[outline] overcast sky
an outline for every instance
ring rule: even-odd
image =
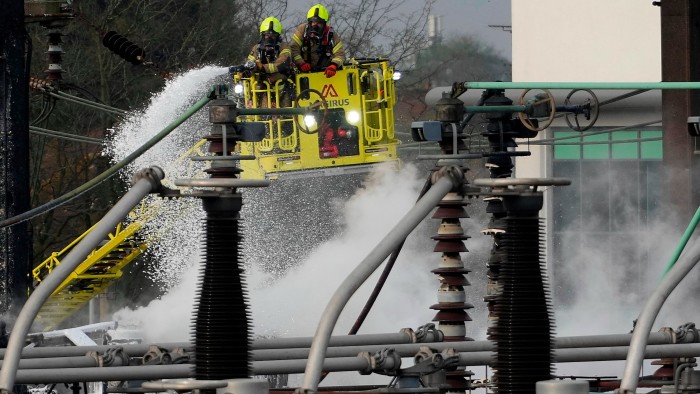
[[[434,10],[434,14],[442,16],[443,35],[447,37],[467,33],[477,37],[486,44],[494,48],[498,53],[506,58],[511,60],[511,33],[500,28],[493,28],[488,25],[511,25],[511,0],[437,0]],[[416,0],[410,0],[407,4],[416,2]],[[417,0],[418,4],[423,1]]]

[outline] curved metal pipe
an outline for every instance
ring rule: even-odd
[[[160,188],[160,181],[165,177],[162,169],[155,167],[140,171],[134,177],[135,181],[133,186],[95,226],[68,254],[56,268],[42,281],[32,293],[20,312],[10,336],[3,363],[3,367],[0,371],[0,390],[7,393],[12,391],[24,341],[37,314],[44,303],[63,282],[108,235],[143,198],[150,193]]]
[[[693,368],[697,366],[697,364],[693,362],[689,362],[681,364],[677,367],[674,373],[674,394],[678,394],[679,390],[680,380],[681,373],[686,369],[689,368]]]
[[[662,275],[662,277],[666,275],[676,262],[687,244],[691,236],[695,230],[697,226],[700,221],[700,208],[699,206],[681,238],[681,240],[677,246]]]
[[[305,371],[302,389],[308,392],[315,392],[318,386],[331,333],[344,307],[355,292],[389,255],[413,230],[448,192],[463,182],[463,175],[456,167],[449,171],[445,171],[443,176],[434,184],[416,204],[348,276],[339,287],[330,300],[322,315],[311,346],[307,365]]]
[[[648,334],[651,330],[653,324],[661,308],[668,297],[675,288],[688,273],[700,260],[700,242],[696,242],[692,249],[687,252],[669,271],[657,288],[652,294],[644,307],[639,317],[635,326],[624,372],[620,387],[616,392],[623,393],[634,393],[636,389],[639,379],[639,374],[643,360]]]

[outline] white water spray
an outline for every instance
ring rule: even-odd
[[[196,102],[205,97],[212,85],[225,82],[226,68],[218,67],[206,67],[187,72],[169,81],[161,92],[154,95],[146,109],[132,113],[112,134],[112,142],[105,151],[116,164],[157,134],[167,125],[174,121]],[[198,238],[191,235],[199,233],[200,220],[204,217],[200,202],[195,199],[181,199],[164,201],[149,197],[145,204],[159,204],[158,214],[147,220],[142,233],[149,241],[148,253],[156,256],[156,263],[149,273],[152,279],[164,289],[169,288],[180,281],[183,273],[199,250]],[[137,170],[155,165],[161,167],[165,173],[164,185],[172,188],[174,179],[200,177],[205,163],[192,161],[184,156],[208,131],[211,126],[207,119],[207,110],[200,110],[153,147],[134,161],[122,174],[126,180]]]
[[[248,275],[249,298],[256,335],[311,336],[327,301],[344,278],[412,207],[427,174],[419,174],[415,167],[408,165],[398,171],[380,167],[360,183],[357,178],[343,176],[300,181],[277,181],[270,188],[242,191],[244,200],[243,217],[246,237],[243,254]],[[162,298],[134,311],[122,310],[115,315],[118,320],[144,322],[145,341],[188,341],[199,262],[200,238],[202,213],[201,204],[197,199],[182,199],[165,204],[158,216],[146,229],[150,238],[149,251],[157,261],[156,268],[150,273],[153,279],[170,290]],[[428,307],[437,302],[438,279],[429,271],[437,266],[440,255],[431,251],[435,241],[428,240],[429,235],[411,235],[428,239],[418,242],[409,238],[379,298],[360,333],[395,332],[404,327],[416,328],[430,322],[435,312]],[[190,72],[172,81],[152,100],[148,109],[134,115],[115,132],[114,145],[109,152],[116,161],[127,155],[204,94],[208,84],[226,70],[217,68],[206,68]],[[133,169],[155,164],[163,167],[169,180],[191,176],[186,161],[175,162],[177,158],[199,139],[210,124],[195,116],[140,158]],[[376,280],[377,272],[352,300],[341,317],[335,334],[345,334],[354,322]],[[304,261],[284,258],[288,250],[288,256],[300,256]],[[273,232],[278,227],[286,229],[286,233]]]
[[[424,176],[408,165],[400,173],[376,172],[356,193],[342,187],[347,178],[320,179],[299,184],[281,181],[266,189],[244,191],[245,257],[251,308],[256,334],[280,336],[311,336],[328,298],[346,275],[414,203]],[[116,314],[117,319],[143,321],[147,331],[145,341],[184,341],[188,339],[200,250],[200,230],[203,214],[200,202],[193,198],[168,202],[158,216],[148,223],[146,230],[151,238],[148,251],[158,260],[151,274],[153,280],[170,289],[162,298],[134,311],[124,310]],[[576,260],[566,260],[572,271],[561,274],[572,278],[578,301],[560,310],[555,304],[557,335],[584,335],[627,332],[642,305],[632,301],[610,279],[623,280],[627,275],[621,266],[601,267],[595,248],[590,248]],[[436,267],[439,256],[429,248],[412,246],[427,243],[414,234],[407,243],[386,286],[361,332],[394,332],[403,327],[415,328],[430,321],[435,312],[427,308],[436,301],[437,280],[429,270]],[[117,162],[154,135],[195,101],[201,98],[215,79],[225,73],[226,69],[210,67],[192,71],[170,82],[162,92],[154,97],[148,109],[133,115],[115,132],[114,143],[107,152]],[[201,138],[209,125],[199,113],[132,165],[132,170],[154,165],[164,167],[168,180],[192,176],[191,162],[175,160]],[[475,322],[468,323],[468,336],[484,340],[486,316],[482,302],[485,260],[474,260],[475,253],[490,248],[490,237],[478,237],[479,224],[466,220],[466,232],[475,237],[467,242],[470,254],[463,256],[466,266],[476,271],[467,277],[474,285],[467,299],[478,308],[469,312]],[[343,334],[349,329],[375,280],[370,279],[352,300],[341,317],[335,334]],[[560,366],[559,374],[611,375],[610,363],[598,363],[598,368],[584,370],[583,365]],[[669,324],[670,307],[660,315],[659,324]],[[671,241],[656,249],[669,250],[674,245]],[[683,315],[688,319],[696,318],[696,312]],[[659,271],[647,266],[652,277]],[[676,297],[676,305],[689,307]],[[681,324],[688,320],[674,320],[673,324]]]

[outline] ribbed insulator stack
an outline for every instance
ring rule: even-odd
[[[240,264],[242,237],[239,224],[240,195],[229,197],[204,197],[203,202],[207,216],[205,220],[204,263],[200,273],[192,334],[195,351],[195,378],[199,380],[215,380],[249,378],[252,367],[249,349],[252,341],[249,324],[250,315],[247,304],[247,292],[244,284]]]
[[[63,35],[59,32],[50,32],[48,35],[48,43],[49,45],[47,53],[48,57],[48,69],[44,71],[46,74],[46,79],[50,81],[57,81],[62,79],[62,74],[64,71],[62,68],[62,48],[60,44],[62,43],[61,36]]]
[[[239,138],[233,129],[226,133],[226,137],[224,142],[223,127],[228,127],[230,126],[213,125],[211,134],[205,136],[204,139],[209,141],[208,152],[214,153],[218,156],[224,156],[224,149],[227,150],[226,155],[232,155],[239,140]],[[231,178],[236,177],[241,173],[241,169],[237,165],[235,160],[220,160],[212,162],[211,168],[209,168],[204,171],[213,178]]]
[[[492,234],[494,239],[491,252],[487,266],[487,276],[486,295],[483,300],[487,303],[488,315],[487,335],[490,334],[497,320],[497,316],[495,312],[495,307],[498,297],[501,293],[501,287],[499,283],[499,277],[502,261],[505,260],[505,253],[501,246],[501,233],[497,234]]]
[[[496,346],[496,358],[493,364],[495,391],[501,394],[509,393],[518,394],[535,393],[536,382],[551,379],[553,358],[553,331],[551,303],[548,286],[544,273],[545,265],[540,251],[543,241],[540,219],[535,216],[518,216],[510,215],[504,218],[505,232],[499,236],[500,247],[504,254],[498,258],[499,262],[498,282],[499,292],[496,298],[493,311],[496,317],[489,333],[489,339],[494,341]]]
[[[492,215],[490,222],[487,228],[481,231],[484,235],[492,235],[493,241],[490,257],[487,266],[487,282],[486,293],[484,300],[487,304],[489,324],[487,328],[487,335],[489,334],[497,318],[494,311],[497,298],[500,293],[500,287],[498,282],[501,262],[504,260],[504,252],[501,247],[501,236],[505,231],[505,223],[503,219],[506,216],[501,197],[485,197],[484,200],[487,204],[486,211]]]
[[[674,367],[677,360],[667,358],[665,359],[660,359],[652,361],[650,365],[660,365],[657,370],[654,371],[653,375],[654,379],[661,380],[665,380],[672,381],[674,378]]]
[[[137,65],[144,63],[146,54],[144,50],[123,36],[114,31],[108,31],[103,37],[102,42],[104,46],[124,59],[132,64]]]
[[[459,219],[470,217],[464,208],[468,203],[464,201],[463,196],[457,193],[448,193],[444,199],[439,203],[432,218],[441,220],[437,235],[431,238],[438,241],[433,251],[442,253],[442,257],[438,268],[431,271],[438,276],[440,283],[438,291],[438,303],[431,306],[430,308],[438,311],[433,320],[438,322],[439,328],[444,334],[446,342],[468,341],[473,339],[466,336],[466,327],[465,322],[472,320],[466,311],[473,308],[472,304],[466,302],[465,286],[471,285],[465,275],[472,271],[464,267],[460,252],[468,252],[464,242],[471,237],[464,233]],[[465,390],[470,389],[468,382],[465,380],[466,372],[462,369],[447,372],[447,382],[452,389]]]

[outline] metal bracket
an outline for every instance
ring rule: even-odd
[[[681,325],[675,333],[674,339],[674,343],[695,343],[700,342],[700,333],[696,327],[695,323],[689,322]]]
[[[127,353],[125,352],[123,347],[119,346],[119,347],[107,349],[101,356],[101,361],[100,359],[101,366],[128,366],[131,359]]]
[[[365,375],[375,373],[392,376],[396,374],[396,371],[401,367],[401,358],[394,348],[386,348],[371,354],[368,352],[362,352],[358,354],[358,357],[363,358],[368,361],[368,368],[360,372],[360,374]]]
[[[429,323],[419,327],[415,333],[416,337],[416,341],[413,343],[419,343],[428,342],[427,338],[428,340],[432,335],[432,342],[441,342],[444,340],[444,336],[443,332],[437,329],[434,323]]]

